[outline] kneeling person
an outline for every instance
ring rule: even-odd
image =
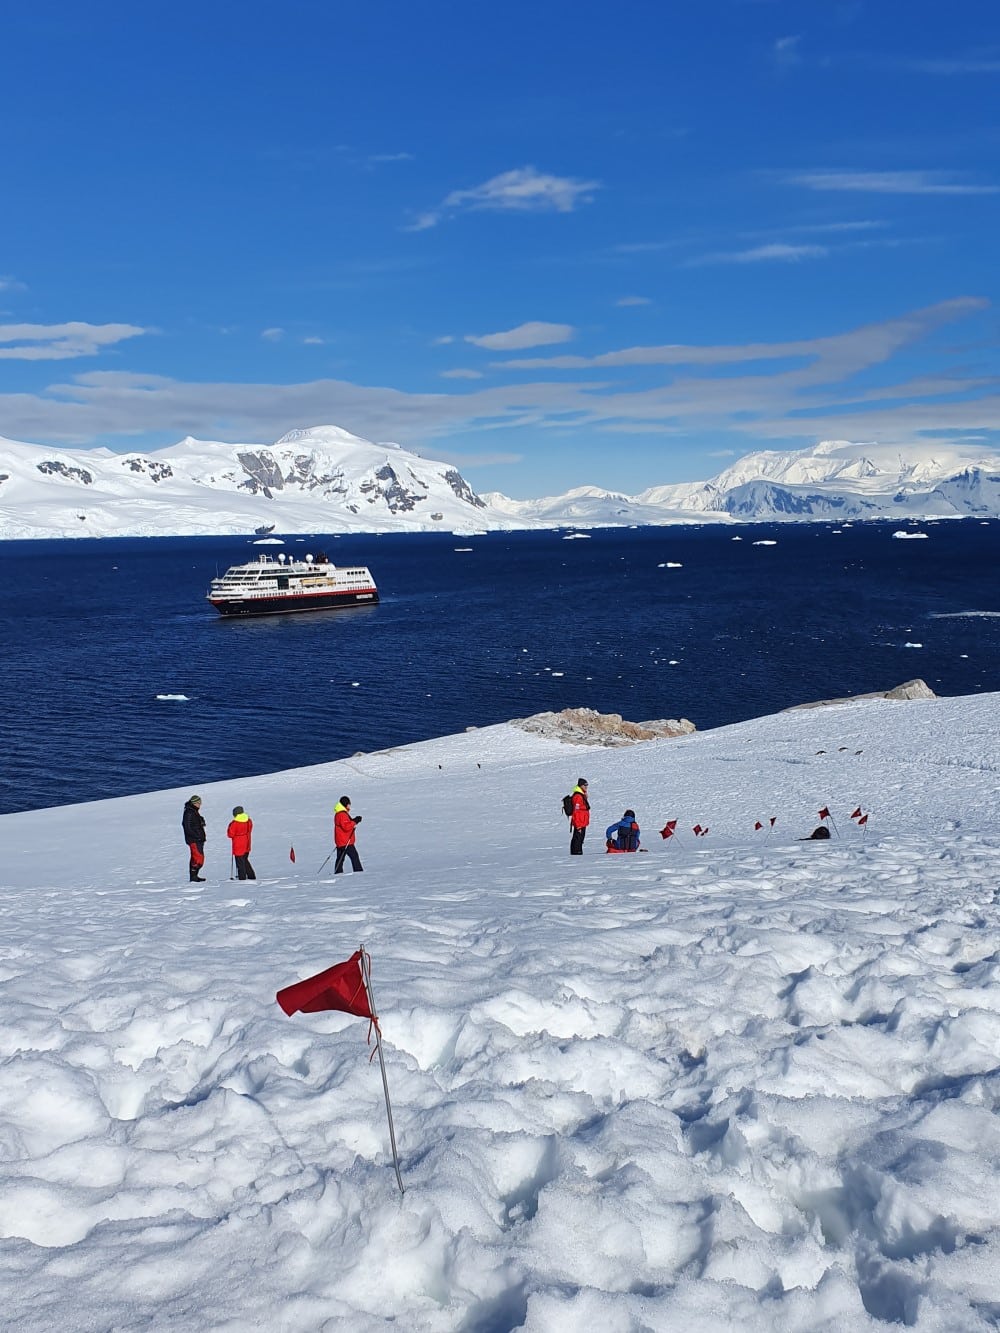
[[[626,809],[621,820],[606,829],[607,852],[635,852],[639,850],[640,830],[635,818],[635,812],[630,809]]]

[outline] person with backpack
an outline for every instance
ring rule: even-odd
[[[206,821],[200,812],[201,798],[197,795],[192,795],[185,804],[182,819],[182,824],[184,839],[189,849],[189,882],[205,882],[204,877],[200,876],[199,871],[205,864],[204,847],[206,839]]]
[[[345,858],[350,860],[353,872],[362,872],[363,868],[355,843],[357,826],[362,820],[362,816],[351,816],[351,802],[349,796],[342,796],[335,807],[334,828],[334,839],[336,850],[334,873],[343,873]]]
[[[241,806],[237,805],[233,810],[233,818],[228,827],[227,833],[232,845],[232,852],[239,880],[255,880],[256,876],[249,859],[252,841],[253,822]]]
[[[635,852],[639,850],[640,830],[633,810],[626,809],[621,820],[610,826],[606,831],[607,852]]]
[[[570,855],[582,855],[585,836],[590,820],[590,807],[588,797],[588,781],[584,778],[580,778],[571,795],[564,799],[564,810],[569,803],[568,815],[570,819],[571,829]]]

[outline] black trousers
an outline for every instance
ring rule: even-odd
[[[570,854],[579,855],[583,855],[583,846],[586,833],[586,827],[574,828],[571,837]]]
[[[343,873],[345,858],[349,858],[353,872],[362,872],[363,867],[355,845],[348,845],[337,849],[334,873]]]
[[[239,880],[255,880],[256,876],[249,860],[249,854],[235,856],[234,858]]]

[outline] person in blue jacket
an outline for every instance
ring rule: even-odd
[[[606,829],[607,851],[612,852],[635,852],[639,850],[640,830],[635,817],[635,812],[630,809],[626,809],[621,820]]]

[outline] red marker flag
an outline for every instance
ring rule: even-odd
[[[818,811],[818,817],[821,819],[826,819],[831,817],[828,807],[824,807]]]
[[[289,858],[292,863],[295,863],[296,859],[294,847],[292,846],[290,849]]]
[[[660,832],[660,836],[665,840],[673,836],[676,828],[677,820],[668,820],[663,828]]]
[[[769,824],[770,822],[770,827],[772,827],[773,828],[776,822],[776,817],[770,817]]]
[[[763,824],[759,821],[755,821],[754,828],[755,831],[758,831],[763,828]]]
[[[866,826],[868,821],[868,814],[863,814],[858,820],[858,826],[861,827]]]
[[[333,966],[320,973],[291,985],[277,992],[276,1000],[288,1017],[297,1012],[311,1013],[331,1010],[342,1011],[375,1021],[376,1017],[371,1010],[361,968],[361,952],[359,949],[345,962]]]
[[[862,812],[860,805],[851,813],[850,818],[852,819],[861,818]]]
[[[703,832],[702,828],[700,824],[696,824],[692,829],[692,831],[696,836],[700,836]]]

